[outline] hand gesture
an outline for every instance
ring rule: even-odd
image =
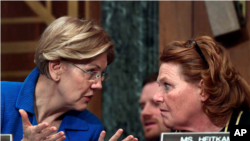
[[[49,127],[49,124],[47,123],[41,123],[33,127],[28,118],[28,117],[27,113],[24,110],[20,109],[19,112],[22,118],[23,132],[23,137],[22,141],[62,141],[66,138],[63,131],[60,132],[55,134],[55,133],[57,130],[57,128],[55,126]]]
[[[118,139],[121,135],[123,131],[124,130],[121,129],[117,130],[117,132],[108,140],[111,141],[117,141]],[[130,135],[123,140],[121,141],[138,141],[138,139],[134,137],[132,136],[134,135]],[[98,141],[104,141],[104,140],[106,133],[107,132],[103,131],[101,133]]]

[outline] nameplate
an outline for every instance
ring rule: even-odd
[[[13,139],[12,134],[0,134],[0,137],[1,141],[13,141]]]
[[[177,133],[172,132],[170,133],[162,133],[161,136],[161,141],[230,141],[230,133],[228,132],[175,132]]]

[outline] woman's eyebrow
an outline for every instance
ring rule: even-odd
[[[89,66],[94,66],[98,68],[99,69],[101,69],[101,67],[95,64],[89,64]]]
[[[160,76],[162,77],[158,77],[157,82],[158,84],[162,82],[165,78],[166,79],[165,77],[167,76]]]

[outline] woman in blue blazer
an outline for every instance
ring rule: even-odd
[[[102,132],[103,128],[101,121],[86,109],[88,104],[93,96],[96,90],[102,89],[102,81],[106,81],[110,77],[108,73],[103,72],[107,66],[114,60],[114,49],[112,41],[105,31],[98,25],[92,21],[86,20],[81,20],[69,17],[61,17],[48,26],[42,35],[36,48],[35,58],[36,68],[31,72],[23,83],[19,82],[1,82],[1,129],[2,133],[13,134],[14,141],[23,140],[23,141],[58,140],[76,141],[81,140],[89,141],[104,140],[105,132]],[[116,140],[123,131],[119,129],[111,140]],[[124,140],[137,140],[135,137],[129,136]]]

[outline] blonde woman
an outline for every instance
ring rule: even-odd
[[[1,129],[2,133],[7,133],[12,134],[15,141],[21,140],[25,141],[56,140],[58,141],[63,140],[71,141],[84,140],[89,141],[104,140],[105,134],[101,121],[86,109],[89,102],[94,95],[95,90],[102,89],[102,81],[108,80],[109,74],[104,72],[105,68],[114,60],[114,48],[110,38],[104,30],[98,25],[92,21],[84,20],[68,17],[61,17],[48,26],[44,32],[36,48],[35,58],[36,68],[31,72],[23,83],[19,82],[2,82],[1,85]],[[117,140],[123,131],[121,129],[109,140]],[[123,140],[137,140],[132,135]]]

